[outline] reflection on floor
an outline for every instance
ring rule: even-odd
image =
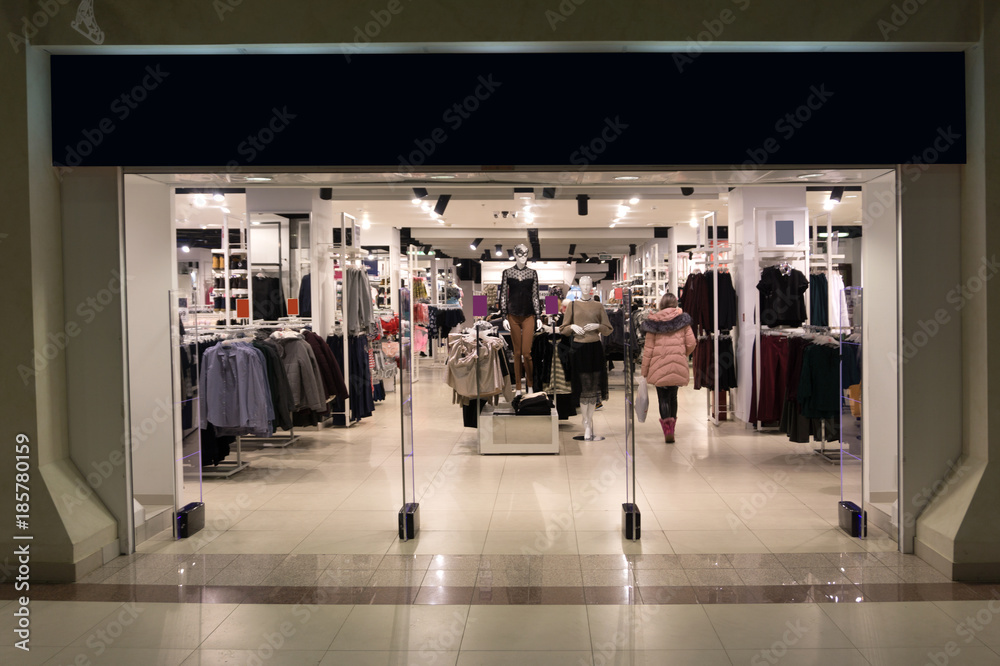
[[[706,420],[705,391],[681,390],[676,444],[664,445],[655,414],[655,396],[648,422],[636,425],[637,502],[642,512],[642,539],[634,544],[621,540],[621,509],[626,490],[623,392],[615,389],[595,420],[602,442],[574,441],[581,430],[578,417],[560,424],[562,454],[555,456],[478,456],[475,430],[462,427],[461,414],[444,382],[442,366],[425,359],[415,389],[416,487],[421,509],[421,530],[417,540],[402,544],[396,537],[396,515],[403,502],[397,393],[390,392],[373,416],[351,429],[331,429],[306,434],[289,448],[257,450],[246,455],[252,467],[229,479],[205,479],[206,529],[191,539],[174,543],[168,530],[140,546],[141,552],[220,554],[647,554],[849,552],[897,550],[894,542],[875,527],[865,542],[850,538],[838,529],[837,507],[843,481],[848,499],[859,501],[860,465],[852,465],[846,473],[813,454],[813,444],[793,444],[779,433],[756,433],[732,422],[713,426]]]
[[[654,414],[637,428],[637,503],[642,511],[642,539],[631,543],[621,538],[621,503],[625,501],[624,410],[619,389],[596,415],[601,442],[578,442],[579,418],[561,425],[562,453],[557,456],[478,456],[474,430],[461,428],[461,416],[432,361],[423,361],[415,395],[416,469],[422,526],[416,540],[399,542],[395,517],[403,501],[397,392],[358,427],[310,433],[290,448],[250,452],[251,467],[230,479],[205,481],[208,527],[190,539],[175,542],[165,531],[74,585],[32,586],[32,652],[15,650],[13,603],[0,601],[1,663],[216,664],[672,664],[1000,664],[1000,623],[990,624],[1000,586],[953,584],[915,557],[897,554],[894,541],[875,529],[865,541],[848,538],[836,525],[841,488],[859,484],[857,468],[845,474],[779,434],[755,434],[731,422],[714,428],[705,421],[705,393],[682,389],[677,444],[664,445]],[[3,585],[1,598],[14,599],[13,586]]]

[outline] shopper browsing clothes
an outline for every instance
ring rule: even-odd
[[[660,422],[666,443],[673,443],[677,412],[677,394],[679,386],[686,386],[689,381],[689,369],[688,358],[695,349],[696,341],[691,324],[693,319],[678,307],[678,299],[673,293],[666,293],[660,300],[657,311],[644,321],[640,330],[646,333],[641,372],[649,385],[656,387],[660,416]]]

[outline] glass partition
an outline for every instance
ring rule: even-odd
[[[413,315],[410,289],[405,286],[399,289],[399,313],[400,317],[399,334],[401,441],[401,460],[403,505],[399,512],[398,531],[400,540],[406,541],[415,537],[419,527],[419,506],[416,499],[413,420],[413,371],[414,365],[413,342]]]
[[[863,538],[867,536],[867,525],[863,465],[863,437],[861,399],[864,382],[861,359],[862,334],[861,319],[861,287],[851,287],[844,290],[851,326],[841,334],[841,372],[840,455],[841,489],[840,522],[843,529],[851,535]]]
[[[200,356],[199,344],[203,337],[200,326],[197,306],[189,300],[189,291],[183,290],[169,292],[173,374],[174,430],[174,538],[183,538],[197,532],[204,523],[203,498],[202,459],[199,396]]]
[[[623,534],[626,539],[637,541],[640,537],[640,512],[636,502],[636,469],[635,446],[635,412],[634,407],[635,385],[635,341],[634,320],[632,316],[632,286],[623,286],[622,291],[622,301],[623,309],[626,314],[624,350],[625,412],[625,462],[626,500],[623,504]]]

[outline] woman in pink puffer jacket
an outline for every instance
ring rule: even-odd
[[[665,293],[658,305],[659,310],[644,321],[640,329],[645,335],[641,373],[649,385],[656,387],[660,416],[660,422],[666,443],[673,443],[677,412],[677,387],[688,385],[689,379],[688,357],[695,350],[696,340],[692,330],[692,318],[678,307],[677,297],[671,293]]]

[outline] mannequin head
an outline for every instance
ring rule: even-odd
[[[581,296],[582,300],[592,300],[594,292],[593,279],[589,276],[584,276],[579,279],[579,285],[581,292]]]
[[[528,260],[529,252],[528,248],[523,244],[518,244],[514,249],[514,255],[516,266],[519,268],[524,268]]]

